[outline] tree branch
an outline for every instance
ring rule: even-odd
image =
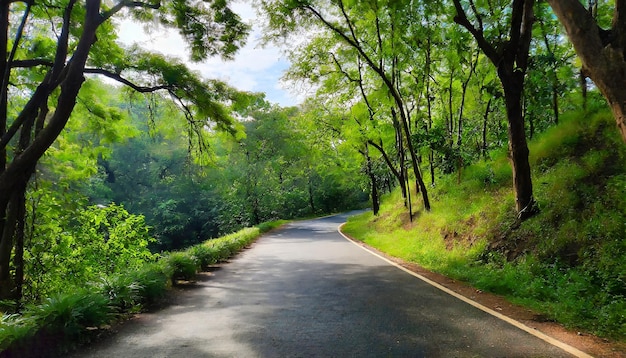
[[[74,6],[77,0],[70,0],[70,1],[65,9],[61,34],[57,43],[57,50],[55,56],[54,64],[52,69],[52,73],[51,82],[58,82],[60,75],[63,71],[62,71],[65,66],[68,50],[71,15]]]
[[[145,8],[157,10],[161,7],[160,3],[154,4],[147,3],[139,1],[134,1],[124,0],[119,2],[113,7],[109,10],[101,14],[101,23],[106,21],[125,7],[130,8]]]
[[[138,92],[143,93],[148,93],[166,89],[172,89],[172,85],[162,85],[147,87],[149,86],[140,86],[134,83],[129,80],[124,78],[120,75],[104,69],[92,68],[85,68],[84,73],[89,74],[94,74],[103,75],[127,86]]]
[[[476,29],[473,24],[469,20],[465,12],[461,5],[459,0],[453,0],[457,14],[454,18],[454,21],[458,24],[466,28],[472,35],[476,40],[479,46],[483,51],[488,58],[497,66],[500,61],[500,55],[497,51],[485,38],[483,34],[482,30]]]
[[[29,59],[27,60],[18,60],[12,61],[11,66],[11,68],[30,68],[40,66],[52,67],[54,64],[53,62],[47,59]]]
[[[26,7],[19,26],[16,32],[15,39],[11,51],[7,60],[7,66],[3,75],[2,82],[2,89],[3,93],[1,95],[3,99],[7,95],[3,92],[6,92],[8,88],[8,84],[10,76],[11,66],[20,43],[27,20],[30,13],[32,4],[32,0],[27,2]]]

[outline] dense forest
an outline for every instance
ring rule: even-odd
[[[622,1],[532,0],[346,1],[265,0],[254,3],[264,23],[264,41],[293,44],[286,50],[292,64],[284,78],[312,90],[298,107],[284,108],[269,102],[263,93],[244,92],[220,81],[200,77],[180,60],[118,43],[115,19],[126,19],[177,30],[188,45],[191,61],[200,62],[215,55],[229,60],[244,45],[251,28],[223,1],[58,1],[13,1],[0,4],[1,93],[0,100],[0,309],[7,318],[58,293],[93,282],[110,280],[130,268],[153,263],[173,252],[264,222],[332,213],[369,206],[376,217],[386,201],[428,232],[421,219],[429,213],[458,212],[465,210],[446,202],[446,190],[468,190],[454,199],[457,206],[475,207],[474,192],[490,191],[496,183],[508,211],[489,223],[504,226],[492,245],[484,244],[476,255],[489,265],[500,259],[513,263],[534,249],[520,243],[528,237],[510,233],[531,222],[579,230],[572,222],[590,219],[595,228],[572,244],[566,239],[537,258],[561,271],[575,266],[606,284],[603,297],[611,320],[600,333],[624,337],[625,316],[626,174],[624,164],[626,85],[626,12]],[[557,212],[551,211],[543,175],[560,162],[587,163],[562,175],[586,179],[580,172],[595,173],[595,187],[612,195],[602,199],[571,182],[568,187],[581,199]],[[588,118],[577,125],[597,130],[564,145],[572,151],[531,147],[535,151],[550,151],[538,160],[528,142],[556,133],[572,117]],[[456,232],[452,223],[438,229],[442,238]],[[611,120],[601,125],[590,117],[608,112]],[[580,157],[594,144],[605,154]]]

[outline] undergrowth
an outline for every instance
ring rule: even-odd
[[[539,214],[521,223],[517,222],[511,185],[511,171],[504,150],[491,153],[492,159],[464,168],[460,183],[457,173],[439,178],[436,187],[430,189],[433,206],[432,212],[418,211],[411,224],[398,191],[386,197],[378,217],[368,213],[350,220],[344,231],[385,252],[471,284],[479,289],[500,294],[566,326],[620,340],[626,340],[626,147],[615,129],[615,124],[610,112],[600,111],[592,114],[574,113],[564,116],[561,124],[547,131],[529,143],[535,196],[541,210]]]
[[[96,282],[88,282],[82,288],[70,287],[47,298],[37,304],[29,305],[18,313],[0,313],[0,357],[20,357],[41,356],[41,350],[46,349],[46,356],[62,355],[74,345],[87,341],[109,324],[120,318],[155,304],[164,297],[168,289],[182,281],[192,281],[196,273],[206,269],[213,264],[224,262],[250,244],[263,233],[282,225],[285,221],[276,221],[245,229],[216,239],[212,239],[182,251],[164,254],[157,262],[148,263],[136,269],[132,269],[125,273],[102,278]],[[11,307],[11,302],[0,302],[0,307]]]

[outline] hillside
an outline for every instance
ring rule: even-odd
[[[433,211],[425,212],[415,204],[417,213],[411,222],[397,191],[387,197],[378,216],[367,213],[351,220],[345,228],[346,232],[372,246],[389,254],[420,265],[426,268],[469,283],[479,289],[503,295],[513,302],[529,307],[551,320],[555,320],[567,326],[622,341],[626,341],[626,147],[619,137],[610,112],[600,111],[591,114],[569,113],[558,125],[529,142],[535,195],[540,207],[540,214],[520,223],[516,217],[511,186],[511,170],[504,150],[492,153],[489,160],[464,168],[460,176],[456,173],[439,178],[436,187],[431,188]]]

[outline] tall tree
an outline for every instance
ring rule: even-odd
[[[460,0],[453,0],[456,11],[454,21],[464,27],[472,34],[480,48],[497,69],[498,76],[504,91],[508,124],[509,150],[513,172],[513,177],[516,207],[520,219],[525,219],[533,215],[537,210],[535,201],[533,197],[533,190],[529,160],[529,152],[526,138],[524,120],[522,109],[522,97],[532,35],[533,15],[534,0],[497,1],[495,5],[489,2],[490,6],[484,11],[490,15],[485,17],[472,0],[463,5]]]
[[[419,165],[418,153],[411,140],[412,135],[411,128],[411,101],[405,97],[400,89],[402,85],[398,74],[404,69],[398,66],[409,62],[400,60],[403,44],[402,37],[408,35],[402,30],[408,27],[407,17],[403,17],[404,13],[410,12],[411,7],[410,3],[383,1],[358,1],[354,2],[342,0],[328,2],[316,1],[294,1],[270,0],[263,2],[263,7],[270,20],[271,34],[280,36],[292,33],[297,29],[308,26],[330,32],[338,43],[353,50],[365,66],[376,75],[389,96],[392,118],[400,124],[416,183],[416,187],[421,192],[425,209],[430,211],[430,203]]]
[[[146,53],[137,48],[124,49],[116,44],[112,19],[130,14],[135,20],[162,24],[176,29],[189,44],[192,60],[202,60],[213,54],[229,58],[242,44],[249,28],[230,9],[226,1],[204,2],[174,0],[163,4],[158,0],[134,1],[64,0],[59,2],[3,1],[0,5],[0,71],[2,75],[0,97],[0,299],[19,298],[21,293],[14,282],[20,281],[21,272],[11,267],[12,255],[17,266],[21,262],[24,219],[25,191],[38,161],[64,129],[73,111],[86,74],[97,74],[107,76],[141,92],[165,91],[174,98],[185,113],[193,131],[200,134],[209,119],[228,129],[231,120],[219,101],[225,97],[223,87],[217,82],[207,83],[196,78],[184,65],[162,56]],[[8,108],[19,102],[22,95],[25,103],[19,108]]]
[[[626,142],[626,0],[616,0],[614,4],[612,21],[608,29],[601,27],[592,6],[588,11],[579,0],[547,0],[554,12],[564,26],[568,36],[582,62],[584,73],[593,80],[608,102],[623,140]]]

